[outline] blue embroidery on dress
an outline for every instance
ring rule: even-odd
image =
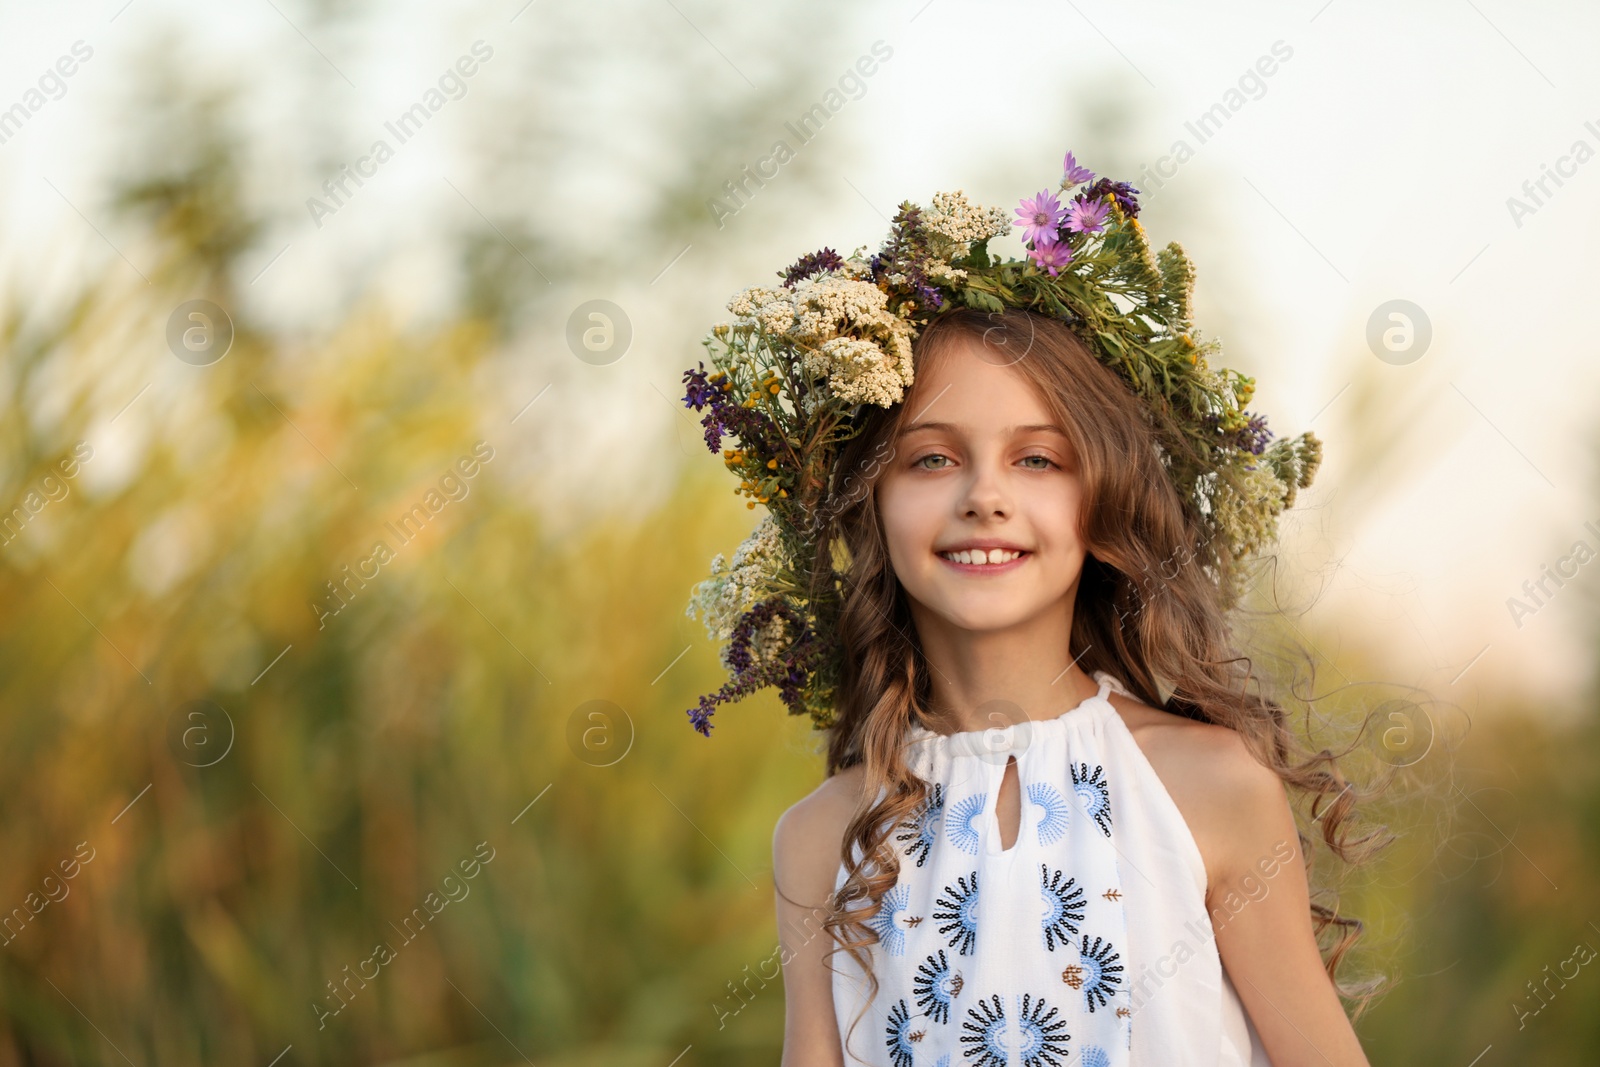
[[[1067,946],[1078,933],[1078,924],[1084,921],[1084,888],[1075,884],[1075,878],[1064,878],[1064,871],[1051,872],[1047,865],[1041,864],[1041,877],[1045,911],[1042,917],[1043,937],[1046,949],[1053,952],[1058,944]]]
[[[943,783],[933,783],[928,797],[913,823],[902,824],[904,828],[895,840],[902,842],[910,841],[903,851],[908,856],[916,856],[918,868],[924,866],[932,845],[937,838],[944,808]]]
[[[938,928],[938,933],[948,936],[948,945],[959,948],[960,955],[971,955],[974,950],[978,896],[978,873],[974,871],[958,878],[954,886],[947,885],[936,902],[942,910],[934,911],[933,919],[944,922]]]
[[[964,798],[953,805],[946,821],[948,835],[952,843],[968,854],[977,855],[980,838],[977,828],[972,824],[983,812],[987,797],[987,793],[977,793]]]
[[[1019,1040],[1018,1053],[1022,1067],[1057,1067],[1064,1064],[1069,1052],[1068,1043],[1070,1038],[1064,1018],[1058,1018],[1058,1009],[1048,1006],[1042,998],[1032,999],[1030,994],[1023,994],[1018,1019]]]
[[[1111,837],[1111,819],[1109,789],[1104,779],[1104,768],[1097,764],[1091,774],[1086,763],[1073,763],[1070,768],[1075,791],[1079,801],[1099,826],[1106,837]]]
[[[1081,944],[1080,962],[1082,967],[1081,985],[1087,1007],[1090,1012],[1106,1005],[1109,996],[1114,996],[1122,980],[1121,973],[1124,968],[1116,961],[1120,959],[1110,942],[1103,942],[1097,935],[1091,948],[1088,935],[1084,935]]]
[[[987,1001],[980,999],[977,1007],[968,1009],[961,1038],[967,1063],[975,1067],[1006,1067],[1008,1056],[1004,1041],[1006,1021],[999,995],[992,995]]]
[[[924,1036],[923,1032],[913,1031],[906,1001],[902,998],[893,1006],[888,1014],[886,1029],[886,1044],[890,1054],[893,1067],[912,1067],[914,1055],[914,1044]]]
[[[1110,1059],[1106,1051],[1098,1046],[1085,1046],[1082,1054],[1081,1067],[1110,1067]]]
[[[919,967],[913,981],[917,1005],[925,1015],[937,1022],[948,1023],[951,1003],[961,990],[963,982],[961,974],[952,970],[944,950],[940,949],[934,955],[930,955]]]
[[[1035,782],[1028,787],[1028,798],[1042,809],[1037,821],[1037,835],[1041,844],[1049,845],[1060,839],[1067,830],[1070,808],[1060,791],[1048,782]]]
[[[876,913],[866,921],[867,925],[875,930],[886,952],[895,956],[903,955],[905,950],[905,932],[895,920],[907,909],[909,902],[909,887],[901,882],[885,894]]]

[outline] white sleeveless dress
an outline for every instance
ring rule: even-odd
[[[1205,902],[1206,876],[1199,848],[1173,800],[1106,696],[1127,689],[1106,672],[1095,672],[1100,691],[1057,719],[1024,721],[996,729],[941,735],[915,725],[908,736],[907,763],[931,787],[928,805],[890,835],[899,852],[900,876],[869,922],[880,940],[868,950],[881,988],[862,1014],[868,983],[851,956],[841,950],[830,957],[835,1015],[847,1065],[909,1067],[1272,1067],[1219,959]],[[1002,850],[995,807],[1003,774],[1010,758],[1016,759],[1023,810],[1013,848]],[[846,879],[841,863],[834,888]]]

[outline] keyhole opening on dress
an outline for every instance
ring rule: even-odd
[[[997,798],[996,811],[997,826],[1002,851],[1008,851],[1016,844],[1020,829],[1020,784],[1015,755],[1008,757]]]

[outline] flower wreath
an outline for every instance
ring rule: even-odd
[[[1193,264],[1175,241],[1153,256],[1138,218],[1137,188],[1094,175],[1066,153],[1061,191],[1078,190],[1064,207],[1053,190],[1022,199],[1013,222],[1002,209],[973,206],[961,191],[935,194],[928,209],[902,202],[880,252],[865,260],[865,245],[848,259],[825,247],[780,272],[781,285],[745,288],[726,304],[735,319],[714,325],[703,341],[714,367],[685,370],[685,405],[702,414],[706,446],[742,479],[736,491],[768,512],[730,560],[714,558],[710,577],[695,586],[686,615],[700,614],[731,678],[687,711],[694,729],[708,737],[715,708],[774,685],[791,714],[809,714],[817,730],[832,726],[842,655],[833,631],[850,562],[830,526],[842,503],[831,495],[839,446],[858,432],[861,406],[900,403],[913,381],[912,342],[921,329],[947,310],[1024,308],[1061,319],[1146,402],[1163,413],[1163,456],[1171,481],[1190,504],[1201,533],[1201,562],[1220,576],[1236,573],[1218,561],[1247,557],[1276,540],[1278,516],[1312,480],[1321,460],[1321,444],[1311,432],[1274,442],[1263,417],[1243,410],[1254,391],[1254,379],[1205,362],[1221,345],[1200,339],[1192,323]],[[1020,226],[1028,258],[1001,260],[988,253],[987,242]],[[832,580],[814,581],[813,561],[832,556]],[[1235,578],[1219,579],[1229,606],[1240,596]]]

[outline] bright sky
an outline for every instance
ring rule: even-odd
[[[1302,625],[1326,653],[1356,645],[1383,656],[1393,677],[1471,704],[1482,687],[1519,687],[1541,697],[1569,694],[1594,661],[1578,621],[1595,613],[1596,567],[1584,566],[1518,627],[1505,602],[1582,540],[1600,553],[1595,447],[1596,343],[1587,327],[1600,173],[1600,74],[1587,51],[1600,24],[1592,5],[1485,0],[1204,4],[912,3],[865,6],[815,52],[815,100],[880,39],[892,53],[804,152],[821,169],[822,200],[781,174],[721,230],[707,219],[678,260],[665,255],[626,278],[554,278],[573,303],[604,296],[635,310],[637,355],[604,369],[566,358],[560,321],[547,323],[509,393],[529,397],[551,381],[568,396],[547,406],[529,451],[654,456],[668,434],[694,462],[713,462],[665,403],[700,350],[681,342],[720,316],[727,295],[815,247],[877,245],[896,202],[954,188],[1002,206],[1055,183],[1064,149],[1093,142],[1083,105],[1127,102],[1135,119],[1116,140],[1127,159],[1080,161],[1133,181],[1184,141],[1191,154],[1159,190],[1147,189],[1145,220],[1155,242],[1180,239],[1199,265],[1200,321],[1224,341],[1226,361],[1260,377],[1255,403],[1281,434],[1314,428],[1326,443],[1326,466],[1286,529],[1286,555],[1321,580],[1321,599]],[[94,51],[0,150],[0,198],[8,240],[0,261],[7,283],[52,288],[89,264],[140,260],[134,233],[107,225],[96,183],[110,167],[131,61],[164,31],[179,35],[160,52],[175,68],[240,78],[257,136],[251,191],[276,207],[250,298],[283,322],[310,326],[371,285],[421,316],[443,307],[450,278],[429,235],[475,210],[496,216],[514,207],[454,150],[491,118],[490,104],[549,54],[551,33],[575,33],[571,71],[552,104],[593,147],[591,168],[560,175],[560,203],[524,205],[561,230],[627,241],[628,191],[682,169],[643,103],[662,90],[639,75],[647,47],[680,56],[720,101],[766,87],[755,22],[775,15],[698,0],[593,4],[576,11],[514,0],[443,12],[419,3],[391,3],[361,26],[319,26],[291,0],[243,0],[224,6],[167,0],[0,7],[0,109],[19,102],[79,39]],[[495,51],[431,127],[319,229],[303,205],[480,38]],[[1376,308],[1396,299],[1423,309],[1433,337],[1422,357],[1398,366],[1379,360],[1365,339]],[[567,472],[573,492],[660,482],[621,464]],[[1190,125],[1219,103],[1229,117],[1203,141]],[[649,24],[648,44],[611,33],[621,20]],[[307,141],[332,145],[320,171],[305,162]],[[773,113],[772,138],[796,115]],[[754,163],[767,143],[733,153]]]

